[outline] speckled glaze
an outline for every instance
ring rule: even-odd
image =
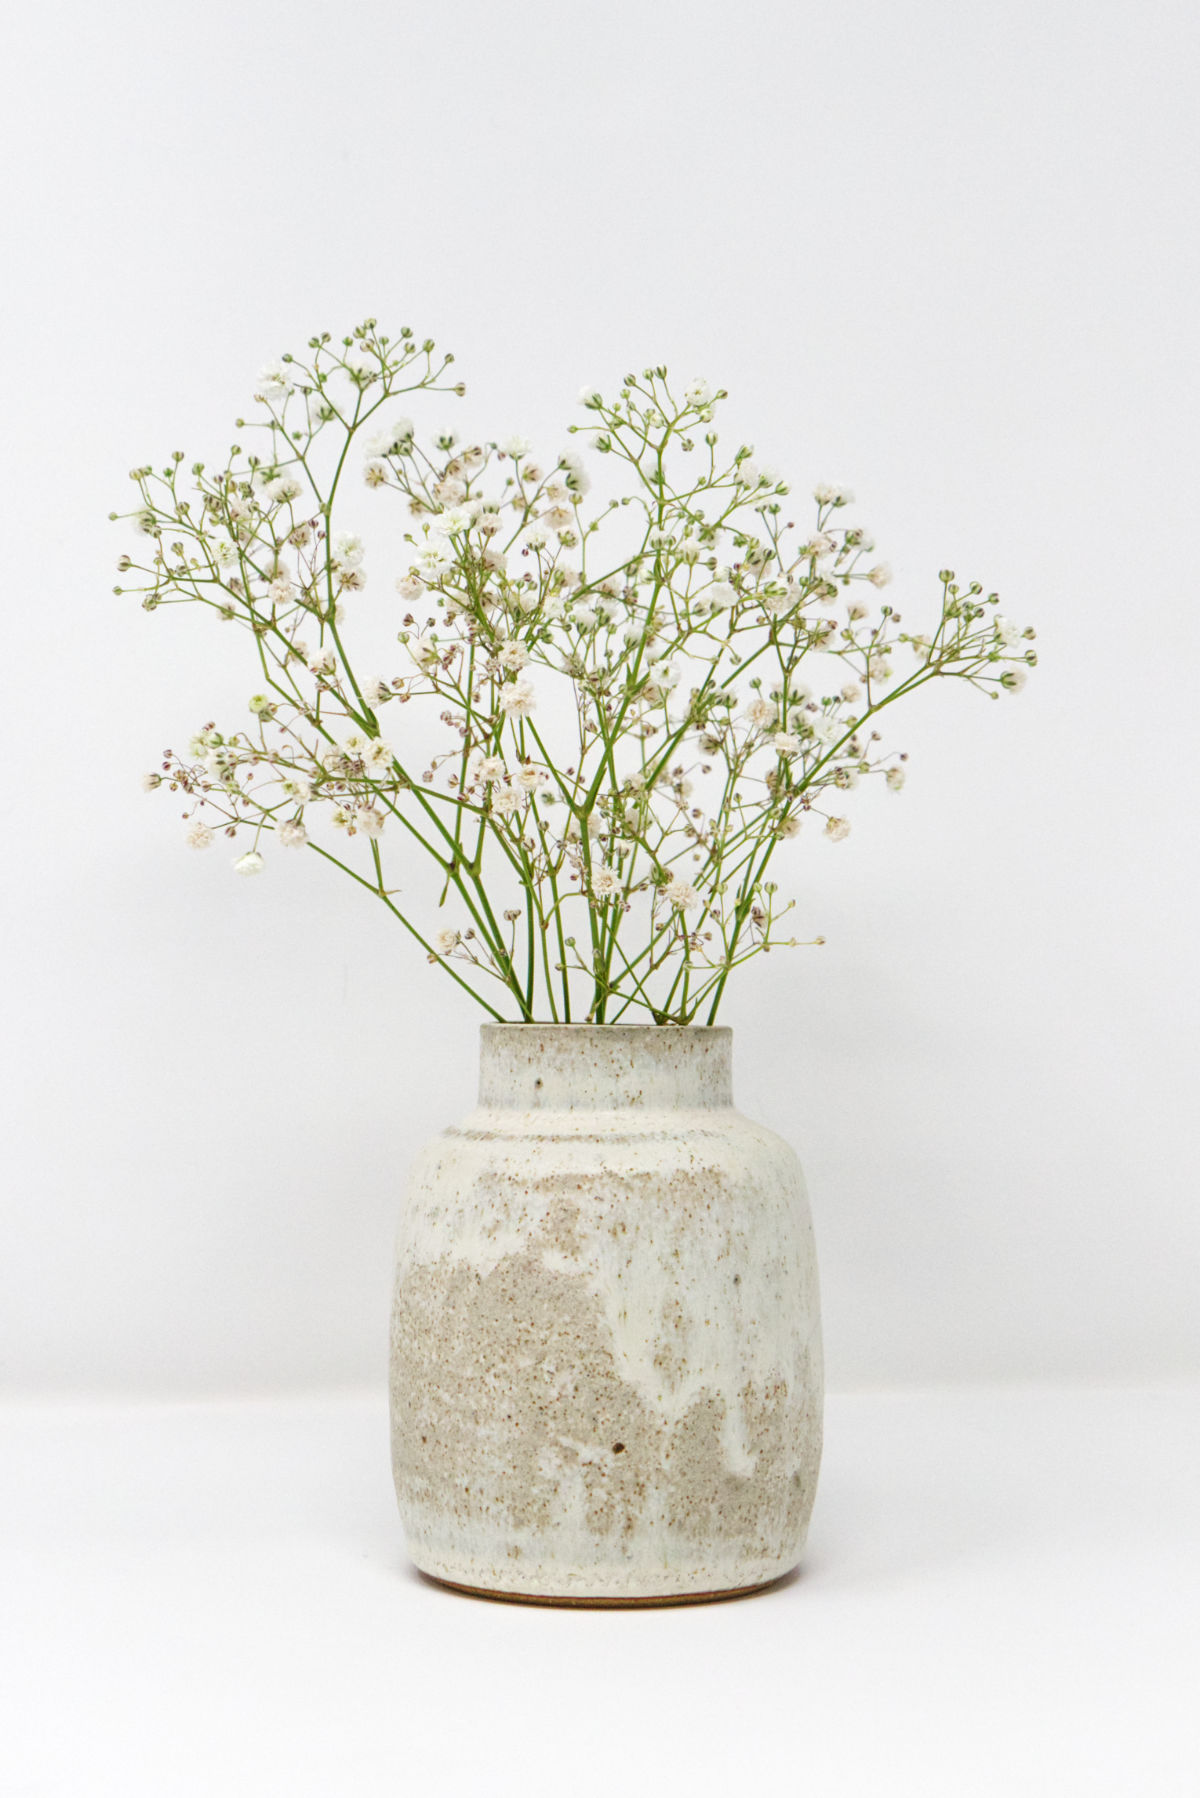
[[[420,1570],[445,1581],[505,1596],[575,1603],[632,1603],[715,1596],[772,1582],[798,1563],[813,1503],[821,1450],[822,1364],[815,1253],[803,1176],[790,1147],[732,1107],[730,1030],[713,1027],[484,1025],[478,1110],[426,1147],[413,1170],[399,1236],[391,1340],[392,1445],[395,1483],[411,1556]]]

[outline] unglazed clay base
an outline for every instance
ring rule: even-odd
[[[736,1588],[703,1592],[657,1595],[645,1597],[557,1596],[495,1590],[467,1585],[421,1572],[421,1577],[430,1583],[469,1596],[501,1602],[557,1608],[656,1608],[727,1601],[769,1591],[782,1586],[793,1578],[798,1570],[794,1569],[788,1573],[762,1583]]]

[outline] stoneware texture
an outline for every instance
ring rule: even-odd
[[[798,1563],[813,1503],[821,1449],[822,1363],[815,1251],[802,1173],[788,1145],[732,1108],[731,1031],[715,1027],[484,1025],[478,1110],[426,1147],[413,1170],[399,1236],[391,1344],[392,1445],[396,1488],[410,1552],[418,1568],[437,1579],[500,1595],[576,1603],[651,1602],[728,1593],[772,1582]]]

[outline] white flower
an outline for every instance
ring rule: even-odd
[[[518,788],[511,786],[497,786],[493,791],[491,797],[492,812],[500,816],[509,816],[521,809],[525,802],[524,794]]]
[[[374,839],[381,835],[385,826],[385,817],[377,808],[367,807],[360,810],[355,817],[358,829],[369,838]]]
[[[408,637],[405,645],[410,656],[418,666],[427,670],[438,660],[439,654],[438,645],[431,639],[422,635]]]
[[[793,839],[801,833],[801,818],[797,815],[789,815],[782,820],[777,828],[777,836],[783,839]]]
[[[1005,648],[1014,648],[1022,639],[1022,631],[1008,619],[1002,615],[996,614],[992,621],[995,638],[1000,645]]]
[[[840,697],[846,704],[855,705],[862,697],[862,689],[857,682],[849,681],[840,690]]]
[[[834,539],[824,532],[817,532],[804,545],[801,554],[817,559],[824,559],[836,552],[837,545]]]
[[[189,847],[198,850],[210,847],[214,839],[214,831],[200,820],[192,823],[186,834],[186,841]]]
[[[502,688],[499,698],[500,707],[509,717],[525,717],[532,713],[536,705],[536,698],[532,684],[526,681],[520,681],[513,683],[508,683]]]
[[[292,770],[288,776],[280,781],[284,794],[306,804],[312,797],[313,790],[312,783],[308,776],[296,770]]]
[[[444,928],[434,933],[433,942],[436,952],[441,956],[448,956],[458,947],[460,940],[460,934],[457,930],[450,928]]]
[[[549,777],[545,771],[526,765],[517,771],[515,779],[520,788],[527,793],[534,793],[547,784]]]
[[[801,746],[799,738],[791,732],[780,730],[769,739],[771,746],[781,755],[791,756],[799,753]]]
[[[376,739],[367,745],[361,755],[364,766],[370,773],[377,775],[383,774],[390,768],[394,754],[391,745],[381,739]]]
[[[528,453],[531,447],[531,439],[518,435],[511,435],[500,444],[501,450],[507,455],[515,459],[519,459]]]
[[[620,890],[620,880],[613,870],[606,868],[601,868],[593,874],[591,884],[593,893],[598,897],[604,898],[610,896]]]
[[[535,521],[528,526],[523,534],[523,542],[525,546],[536,551],[547,546],[549,542],[549,530],[539,521]]]
[[[454,553],[452,545],[444,536],[435,533],[429,535],[415,557],[415,571],[423,581],[433,583],[454,566]]]
[[[294,473],[286,472],[276,476],[266,483],[265,490],[267,497],[277,504],[286,502],[298,497],[303,491],[303,484]]]
[[[845,726],[830,715],[823,715],[810,720],[812,733],[818,742],[827,746],[837,741],[845,733]]]
[[[353,345],[345,350],[343,359],[344,366],[351,375],[363,378],[378,375],[380,367],[378,358],[370,354],[366,348],[360,345]]]
[[[888,769],[885,777],[887,787],[893,791],[900,791],[905,784],[906,772],[902,766],[897,765]]]
[[[335,651],[330,647],[322,647],[317,650],[308,661],[307,665],[310,672],[316,675],[332,674],[336,669],[337,663]]]
[[[446,508],[457,506],[467,495],[467,486],[459,477],[445,476],[434,485],[434,493]]]
[[[586,407],[594,408],[603,404],[603,396],[597,388],[590,386],[585,386],[579,392],[579,403]]]
[[[470,529],[474,521],[475,509],[469,504],[452,506],[438,515],[437,522],[440,530],[448,535],[462,534]]]
[[[484,756],[479,762],[476,769],[476,777],[489,785],[504,780],[507,770],[503,758],[498,756]]]
[[[272,603],[280,607],[288,605],[294,597],[294,588],[290,577],[281,572],[273,577],[268,586],[268,595]]]
[[[507,572],[507,553],[499,546],[488,543],[483,551],[481,559],[484,567],[492,572],[503,574]]]
[[[738,465],[735,476],[737,483],[746,488],[756,488],[762,482],[762,475],[759,465],[751,459],[745,459]]]
[[[388,483],[390,472],[387,462],[378,458],[369,458],[364,464],[363,470],[364,480],[369,487],[378,487]]]
[[[372,677],[365,681],[362,688],[363,696],[369,706],[374,708],[386,702],[393,697],[392,690],[386,681],[378,677]]]
[[[255,850],[251,850],[236,859],[232,865],[235,871],[242,875],[247,876],[259,874],[264,868],[264,858]]]
[[[283,822],[278,828],[277,835],[279,843],[286,848],[299,848],[305,846],[308,841],[308,834],[303,824],[295,820]]]
[[[749,723],[753,726],[762,728],[774,722],[777,716],[776,708],[768,702],[760,698],[755,698],[747,708],[745,715]]]
[[[691,406],[698,408],[706,408],[713,403],[714,395],[712,388],[707,381],[697,378],[690,382],[684,389],[684,399]]]
[[[891,568],[888,564],[882,563],[877,565],[870,570],[867,578],[876,588],[881,588],[889,584],[893,577]]]
[[[677,686],[682,676],[681,668],[675,663],[669,660],[663,660],[651,664],[649,671],[650,682],[658,689],[669,692]],[[633,640],[636,641],[641,632],[634,628]]]
[[[664,895],[675,908],[681,910],[692,909],[700,903],[699,895],[689,883],[677,876],[672,879],[663,889]]]
[[[418,603],[427,590],[424,581],[417,575],[411,573],[397,578],[395,585],[398,595],[405,601],[410,604]]]
[[[140,777],[143,791],[149,792],[157,789],[162,783],[162,775],[156,772],[149,772]]]
[[[827,820],[824,833],[831,840],[837,842],[845,839],[850,834],[850,825],[847,819],[831,816]]]
[[[884,653],[874,653],[868,659],[867,670],[869,679],[880,684],[885,684],[894,676],[890,661]]]
[[[275,360],[266,364],[259,373],[256,385],[256,395],[268,401],[286,398],[294,389],[287,365],[280,360]]]
[[[331,559],[338,568],[349,571],[357,569],[361,566],[365,552],[362,538],[353,533],[342,533],[335,538],[332,548]]]
[[[368,454],[373,457],[382,457],[396,455],[411,447],[414,431],[413,421],[406,417],[397,417],[374,434],[368,441]]]
[[[1017,667],[1006,670],[1000,677],[1000,684],[1013,693],[1019,693],[1026,684],[1028,677],[1025,667]]]
[[[497,660],[503,668],[519,673],[529,662],[529,653],[526,644],[520,641],[509,641],[498,647]]]
[[[590,489],[591,482],[579,451],[563,451],[559,458],[559,467],[565,471],[567,476],[567,485],[574,494],[581,498],[587,494]]]
[[[700,596],[712,610],[724,610],[733,606],[737,600],[736,590],[727,581],[719,580],[713,582]]]

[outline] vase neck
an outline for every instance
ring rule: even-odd
[[[732,1030],[722,1027],[674,1027],[607,1025],[529,1025],[482,1025],[479,1100],[481,1107],[495,1109],[571,1111],[626,1109],[712,1109],[732,1106]]]

